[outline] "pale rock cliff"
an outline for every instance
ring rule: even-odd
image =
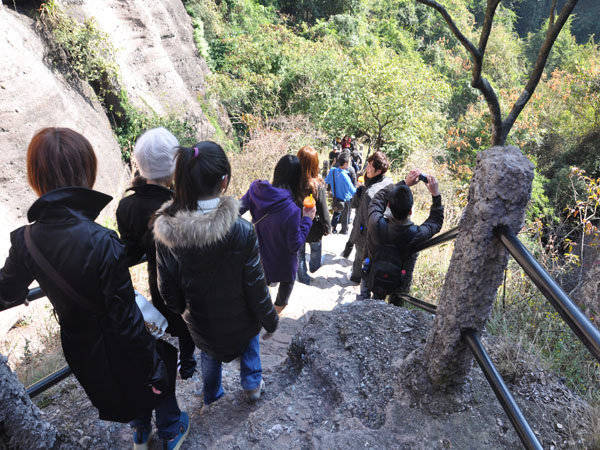
[[[194,43],[191,20],[180,0],[146,0],[62,0],[63,4],[69,14],[79,19],[94,18],[100,30],[106,33],[116,50],[116,58],[123,86],[135,106],[144,111],[161,115],[173,114],[188,121],[194,128],[199,140],[211,138],[215,132],[203,109],[206,91],[206,78],[210,71],[204,59],[200,57]],[[229,132],[231,126],[227,118],[220,118],[220,123],[225,132]]]

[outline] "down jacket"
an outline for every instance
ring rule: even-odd
[[[269,332],[274,332],[278,324],[278,316],[271,301],[259,255],[257,237],[251,224],[238,216],[239,202],[232,197],[222,197],[216,209],[206,213],[199,211],[180,211],[173,216],[159,213],[153,227],[157,252],[158,285],[160,292],[169,308],[183,316],[194,342],[200,349],[219,361],[229,362],[242,354],[250,341],[263,327]]]
[[[151,384],[162,390],[168,383],[165,365],[156,352],[156,341],[146,330],[142,315],[135,302],[134,293],[125,258],[124,248],[115,233],[93,222],[99,213],[111,200],[110,196],[86,188],[72,187],[53,190],[40,197],[28,211],[32,240],[42,254],[70,286],[91,303],[84,305],[64,293],[46,274],[41,272],[26,248],[24,238],[24,226],[11,233],[11,249],[4,266],[0,271],[0,304],[7,307],[24,302],[30,284],[35,278],[53,306],[58,318],[64,355],[70,367],[99,413],[100,419],[128,422],[153,405],[157,398],[151,392]]]

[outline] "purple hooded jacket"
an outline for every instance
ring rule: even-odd
[[[294,202],[291,194],[288,190],[274,187],[267,181],[257,180],[252,183],[248,191],[241,199],[240,215],[250,210],[257,233],[261,258],[267,282],[289,282],[295,280],[297,272],[298,262],[297,252],[305,242],[313,221],[308,217],[302,217],[302,211]]]

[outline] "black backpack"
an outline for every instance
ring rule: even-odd
[[[404,251],[400,248],[394,245],[383,245],[378,247],[370,263],[367,276],[367,287],[376,297],[381,298],[399,291],[406,283],[407,272],[405,268],[409,254]]]

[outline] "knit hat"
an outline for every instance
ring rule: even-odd
[[[140,136],[136,142],[134,150],[134,157],[140,170],[141,175],[146,179],[153,180],[164,178],[173,174],[175,169],[175,157],[179,143],[176,137],[165,128],[160,127],[158,128],[150,129]]]

